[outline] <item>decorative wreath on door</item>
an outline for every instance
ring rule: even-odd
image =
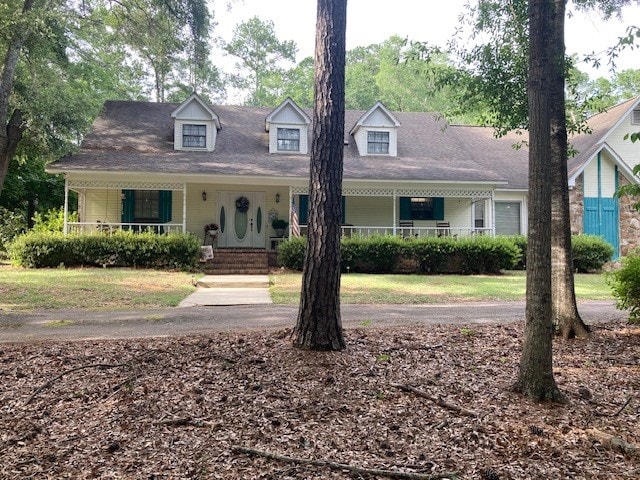
[[[249,205],[249,200],[246,196],[241,196],[235,201],[236,208],[240,213],[244,213],[248,211]]]

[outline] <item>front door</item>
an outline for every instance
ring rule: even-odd
[[[265,192],[245,192],[239,191],[229,192],[223,191],[218,193],[218,204],[220,224],[220,231],[218,239],[218,246],[236,248],[265,248],[265,215],[264,210]]]

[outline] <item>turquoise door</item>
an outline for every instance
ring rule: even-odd
[[[599,152],[597,159],[597,196],[589,196],[585,195],[584,202],[584,233],[601,236],[614,247],[613,260],[619,258],[619,206],[617,197],[613,197],[611,187],[616,191],[618,187],[617,176],[618,178],[618,171],[617,166],[613,168],[613,182],[609,176],[608,188],[603,178],[606,174],[603,170],[603,159]],[[596,193],[593,189],[589,189],[592,193]]]

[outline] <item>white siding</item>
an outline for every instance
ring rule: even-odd
[[[351,224],[357,226],[392,226],[393,220],[393,197],[346,197],[346,212],[345,219],[347,224]]]
[[[600,169],[601,189],[599,193],[598,182],[598,159],[594,158],[587,166],[584,171],[584,196],[595,198],[600,195],[604,198],[612,198],[616,189],[616,168],[613,160],[606,152],[601,156]]]
[[[290,105],[286,105],[271,118],[271,123],[274,124],[306,124],[305,120],[300,114],[294,107]]]
[[[176,120],[185,119],[191,120],[210,121],[211,119],[211,114],[197,101],[193,100],[180,111],[179,115]]]
[[[81,221],[86,222],[95,222],[99,221],[105,223],[117,223],[121,222],[121,192],[118,190],[106,190],[88,189],[85,194],[84,209],[84,214]]]
[[[612,131],[610,135],[606,137],[606,142],[621,158],[627,165],[631,168],[640,163],[640,150],[637,143],[634,143],[629,140],[625,140],[624,135],[639,131],[639,126],[632,123],[632,116],[631,112],[621,123],[616,129]]]
[[[377,107],[363,122],[362,124],[367,126],[382,127],[395,127],[395,123],[393,121],[384,111]]]
[[[586,167],[584,170],[584,197],[598,197],[598,164],[597,159],[593,159]]]

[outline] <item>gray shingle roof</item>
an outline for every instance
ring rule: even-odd
[[[219,116],[222,128],[219,132],[214,152],[173,151],[173,119],[169,116],[178,105],[127,101],[110,101],[105,104],[103,113],[94,123],[92,131],[85,137],[78,154],[65,157],[51,164],[49,170],[57,172],[83,171],[146,172],[177,174],[242,175],[307,178],[309,169],[309,156],[268,154],[268,135],[265,131],[265,120],[272,108],[235,106],[212,106],[213,111]],[[527,189],[527,148],[516,150],[512,146],[522,138],[514,135],[496,139],[491,128],[447,125],[430,113],[413,113],[393,112],[401,124],[398,130],[398,157],[374,156],[359,156],[353,137],[347,135],[344,160],[344,179],[414,181],[494,182],[501,184],[501,188]],[[346,111],[346,133],[358,121],[364,111]]]

